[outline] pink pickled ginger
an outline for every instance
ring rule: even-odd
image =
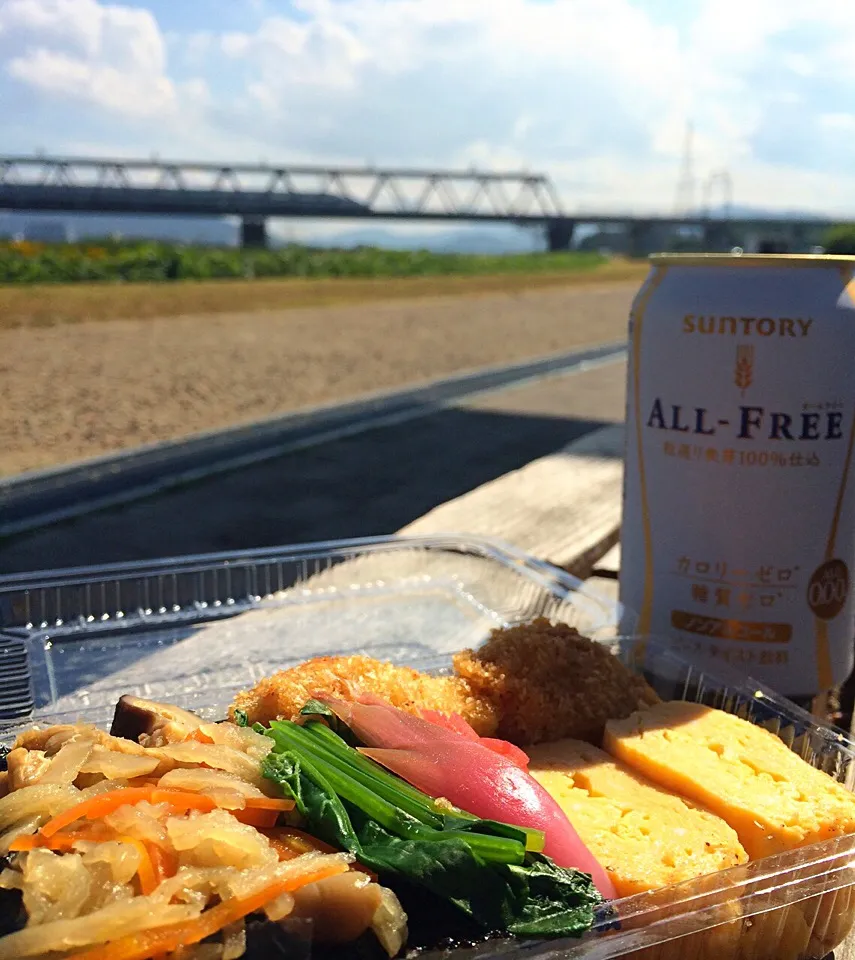
[[[609,900],[616,897],[610,878],[585,845],[558,804],[542,786],[512,759],[455,730],[412,715],[372,698],[351,702],[319,694],[317,699],[332,709],[368,747],[360,751],[433,798],[443,797],[456,806],[480,818],[541,830],[545,837],[544,853],[560,866],[589,873],[601,894]]]
[[[480,737],[474,729],[458,714],[454,713],[447,715],[432,710],[420,709],[419,714],[422,718],[434,724],[457,733],[469,740],[477,742],[495,752],[506,757],[524,770],[528,770],[529,758],[527,754],[515,745],[500,739]]]

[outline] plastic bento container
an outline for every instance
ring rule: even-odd
[[[220,717],[234,693],[275,670],[316,655],[359,652],[436,673],[449,671],[452,652],[479,645],[493,629],[543,616],[571,624],[642,673],[663,698],[695,700],[735,713],[774,732],[804,759],[854,789],[855,742],[750,679],[701,673],[655,638],[618,637],[621,609],[584,583],[512,548],[486,540],[450,536],[349,541],[0,577],[0,738],[7,743],[29,725],[83,720],[108,725],[116,699],[125,692],[173,702],[211,717]],[[508,955],[594,960],[631,956],[646,960],[731,960],[796,960],[825,957],[846,938],[855,916],[855,836],[838,838],[663,889],[617,900],[584,938],[555,941],[498,941],[444,952],[443,957],[479,960]]]

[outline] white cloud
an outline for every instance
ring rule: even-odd
[[[8,75],[47,97],[73,100],[138,121],[139,137],[162,154],[388,164],[529,168],[552,174],[569,208],[672,209],[687,118],[695,122],[695,167],[700,184],[712,171],[730,168],[737,202],[785,207],[855,208],[855,25],[849,0],[807,5],[801,0],[697,0],[683,30],[652,17],[634,0],[298,0],[288,7],[271,1],[260,5],[257,29],[226,32],[200,16],[199,31],[170,37],[169,64],[162,28],[140,5],[112,5],[92,0],[0,0],[0,58]],[[120,148],[104,122],[105,151]],[[181,76],[176,65],[191,66],[197,80]]]
[[[380,0],[302,0],[299,18],[268,17],[253,34],[229,34],[223,38],[223,51],[252,71],[252,100],[269,110],[268,128],[271,139],[295,142],[319,156],[360,158],[372,153],[392,162],[451,163],[478,157],[494,166],[511,151],[533,167],[575,157],[645,152],[663,97],[678,84],[680,57],[675,30],[656,26],[626,0],[555,0],[551,4],[520,0],[398,0],[393,4]]]
[[[103,5],[94,0],[6,0],[0,7],[0,32],[9,39],[3,42],[12,52],[5,65],[7,73],[15,79],[54,97],[80,101],[110,111],[143,117],[173,112],[177,106],[175,86],[167,74],[165,43],[155,18],[149,11],[129,6]]]
[[[256,66],[260,75],[273,89],[286,90],[294,86],[308,86],[318,89],[347,89],[354,85],[357,71],[367,60],[369,51],[350,29],[338,20],[326,9],[321,9],[315,19],[305,23],[278,16],[266,18],[257,32],[253,34],[233,32],[222,35],[221,48],[226,57],[250,59]]]
[[[128,74],[117,68],[106,64],[88,63],[63,53],[37,47],[25,57],[14,58],[8,65],[10,75],[50,94],[85,101],[112,111],[140,116],[154,116],[165,110],[171,111],[175,105],[174,87],[167,78],[160,76],[145,78],[145,84],[139,83],[142,78]]]

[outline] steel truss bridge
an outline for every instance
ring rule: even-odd
[[[565,212],[548,176],[526,172],[486,172],[471,170],[378,169],[367,167],[250,164],[39,156],[0,156],[0,209],[31,212],[172,215],[241,218],[241,242],[249,247],[267,244],[267,218],[312,218],[503,222],[544,229],[550,249],[569,249],[577,224],[617,225],[627,229],[631,250],[643,248],[658,232],[680,226],[702,227],[719,245],[727,244],[736,231],[763,230],[818,233],[832,221],[788,221],[770,218],[713,218],[705,214],[658,216],[589,212]]]

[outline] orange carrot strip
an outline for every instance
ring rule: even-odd
[[[185,742],[190,740],[207,744],[214,744],[215,741],[208,735],[203,732],[198,728],[190,732],[184,739]]]
[[[43,846],[42,839],[38,833],[33,835],[19,836],[13,840],[9,847],[9,852],[23,852],[32,850],[37,848]]]
[[[41,828],[42,837],[51,837],[60,830],[79,819],[97,820],[103,818],[122,806],[135,804],[144,801],[154,804],[167,803],[175,809],[184,811],[194,809],[206,812],[215,809],[217,805],[213,799],[205,795],[150,787],[121,788],[97,795],[60,813]]]
[[[204,912],[197,918],[157,929],[139,932],[70,956],[67,960],[146,960],[158,954],[171,953],[183,945],[193,944],[215,934],[225,927],[260,909],[281,894],[347,871],[347,864],[338,864],[321,867],[297,878],[276,881],[252,895],[243,899],[234,898],[221,903]]]
[[[279,798],[257,797],[248,797],[246,800],[246,809],[271,810],[286,812],[294,809],[295,801],[291,799]]]
[[[143,841],[127,836],[123,836],[116,838],[121,842],[128,844],[136,848],[139,854],[140,860],[137,872],[140,883],[140,891],[142,895],[146,896],[152,893],[158,885],[159,881],[156,876],[147,846]]]
[[[42,839],[37,833],[33,835],[27,835],[19,836],[13,840],[9,847],[10,852],[20,852],[29,851],[37,848],[43,846]]]
[[[278,811],[245,809],[234,809],[228,811],[240,822],[258,828],[271,828],[275,826],[279,815]]]
[[[192,809],[207,812],[217,808],[217,802],[208,795],[186,791],[163,789],[156,786],[123,788],[98,795],[72,807],[55,817],[42,827],[40,833],[42,837],[49,838],[79,819],[97,820],[103,818],[122,806],[147,801],[153,804],[166,803],[176,810],[185,811]],[[279,812],[293,809],[293,800],[269,798],[248,798],[246,808],[238,811],[232,811],[241,821],[257,827],[274,827]]]
[[[85,827],[68,833],[58,833],[51,837],[46,837],[39,833],[17,837],[10,845],[10,852],[22,852],[42,848],[58,852],[65,852],[73,850],[74,844],[80,841],[101,842],[111,838],[102,830]]]
[[[10,852],[22,852],[41,848],[57,852],[71,852],[78,841],[103,842],[108,839],[101,831],[88,829],[66,833],[58,833],[51,837],[45,837],[40,834],[18,837],[10,846]],[[140,857],[140,864],[138,868],[141,892],[144,896],[150,894],[163,878],[157,876],[147,847],[142,841],[126,836],[115,837],[115,839],[133,846],[138,850]]]
[[[280,827],[275,829],[262,831],[277,851],[281,848],[286,849],[298,855],[310,852],[333,853],[339,852],[335,848],[321,840],[303,831],[293,827]]]
[[[10,852],[17,852],[30,851],[36,849],[46,849],[58,852],[64,852],[71,851],[75,842],[86,837],[76,834],[60,834],[51,838],[45,838],[38,834],[30,836],[17,838],[10,846]]]
[[[292,859],[303,854],[312,852],[329,853],[339,853],[337,849],[321,840],[301,830],[290,826],[261,831],[268,839],[279,857],[280,861]],[[357,861],[351,863],[351,869],[365,873],[376,882],[378,878],[376,874]]]
[[[287,842],[273,836],[267,836],[280,861],[286,861],[300,856],[302,852],[289,846]]]
[[[146,843],[147,848],[158,884],[164,880],[175,875],[178,868],[178,859],[176,854],[172,851],[166,849],[155,843]]]

